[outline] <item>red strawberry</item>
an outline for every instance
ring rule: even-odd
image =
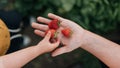
[[[45,34],[45,36],[48,32],[49,30],[51,33],[51,38],[56,38],[56,30],[52,29],[50,29],[46,31]]]
[[[55,30],[59,28],[60,24],[60,22],[56,19],[55,19],[51,21],[48,25],[50,29],[55,29]]]
[[[72,32],[69,28],[66,28],[61,31],[64,36],[69,38],[71,36]]]

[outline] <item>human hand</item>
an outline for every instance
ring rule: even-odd
[[[53,51],[54,49],[58,47],[60,43],[59,39],[56,39],[58,40],[52,43],[50,42],[51,32],[49,31],[45,36],[43,40],[38,43],[37,46],[39,49],[42,48],[44,53]]]
[[[51,13],[50,14],[49,12],[48,17],[54,19],[58,19],[59,20],[61,25],[59,29],[57,31],[59,32],[58,36],[58,40],[59,38],[61,42],[64,46],[57,49],[52,53],[52,56],[56,56],[64,53],[70,52],[75,49],[79,48],[83,43],[82,39],[83,41],[84,29],[72,21],[68,20],[58,16]],[[48,25],[44,25],[47,24],[52,20],[46,18],[40,17],[39,17],[36,19],[40,22],[45,23],[45,24],[32,23],[32,27],[37,29],[35,31],[36,34],[41,36],[44,37],[45,33],[45,31],[49,29]],[[63,35],[61,32],[62,28],[63,30],[65,28],[70,28],[73,33],[72,34],[70,38],[67,38],[64,36]]]

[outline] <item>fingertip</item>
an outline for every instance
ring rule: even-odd
[[[48,13],[48,16],[52,14],[53,13]]]
[[[61,47],[61,48],[56,49],[52,54],[53,57],[66,53],[66,48],[65,47]]]
[[[45,32],[35,29],[34,32],[36,35],[43,37],[45,36]]]
[[[55,57],[59,55],[60,54],[55,53],[57,52],[55,51],[50,55],[53,57]]]
[[[41,17],[37,17],[37,20],[41,19],[39,18]]]
[[[48,13],[48,17],[49,17],[53,19],[57,19],[55,14],[51,13]]]
[[[51,32],[49,30],[47,34],[48,35],[50,36]]]
[[[48,31],[45,37],[45,39],[48,39],[49,40],[51,36],[51,32],[49,31]]]
[[[59,52],[59,54],[55,52],[53,52],[51,56],[54,57],[55,57],[62,54],[63,53],[60,54]]]
[[[60,41],[58,40],[54,43],[55,47],[58,47],[60,43]]]
[[[50,56],[55,57],[58,55],[53,54]]]
[[[38,33],[38,30],[34,30],[34,33]]]
[[[34,33],[40,36],[38,30],[34,30]]]
[[[34,27],[35,22],[33,22],[32,21],[31,26]]]

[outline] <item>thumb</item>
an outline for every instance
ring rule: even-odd
[[[66,47],[62,47],[57,49],[52,53],[53,58],[54,57],[56,56],[67,52],[66,49]]]
[[[51,32],[49,30],[44,39],[45,40],[49,40],[51,36]]]
[[[60,42],[60,40],[57,40],[57,41],[53,43],[53,47],[56,48],[59,46]]]

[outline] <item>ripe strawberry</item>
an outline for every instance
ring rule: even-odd
[[[59,28],[60,24],[60,22],[56,19],[55,19],[51,21],[48,25],[50,29],[55,29],[55,30]]]
[[[46,31],[45,34],[45,36],[48,32],[49,30],[51,33],[51,38],[56,38],[57,37],[56,33],[57,34],[56,30],[52,29],[50,29]]]
[[[69,28],[66,28],[61,31],[64,36],[69,38],[70,36],[71,38],[72,32]]]

